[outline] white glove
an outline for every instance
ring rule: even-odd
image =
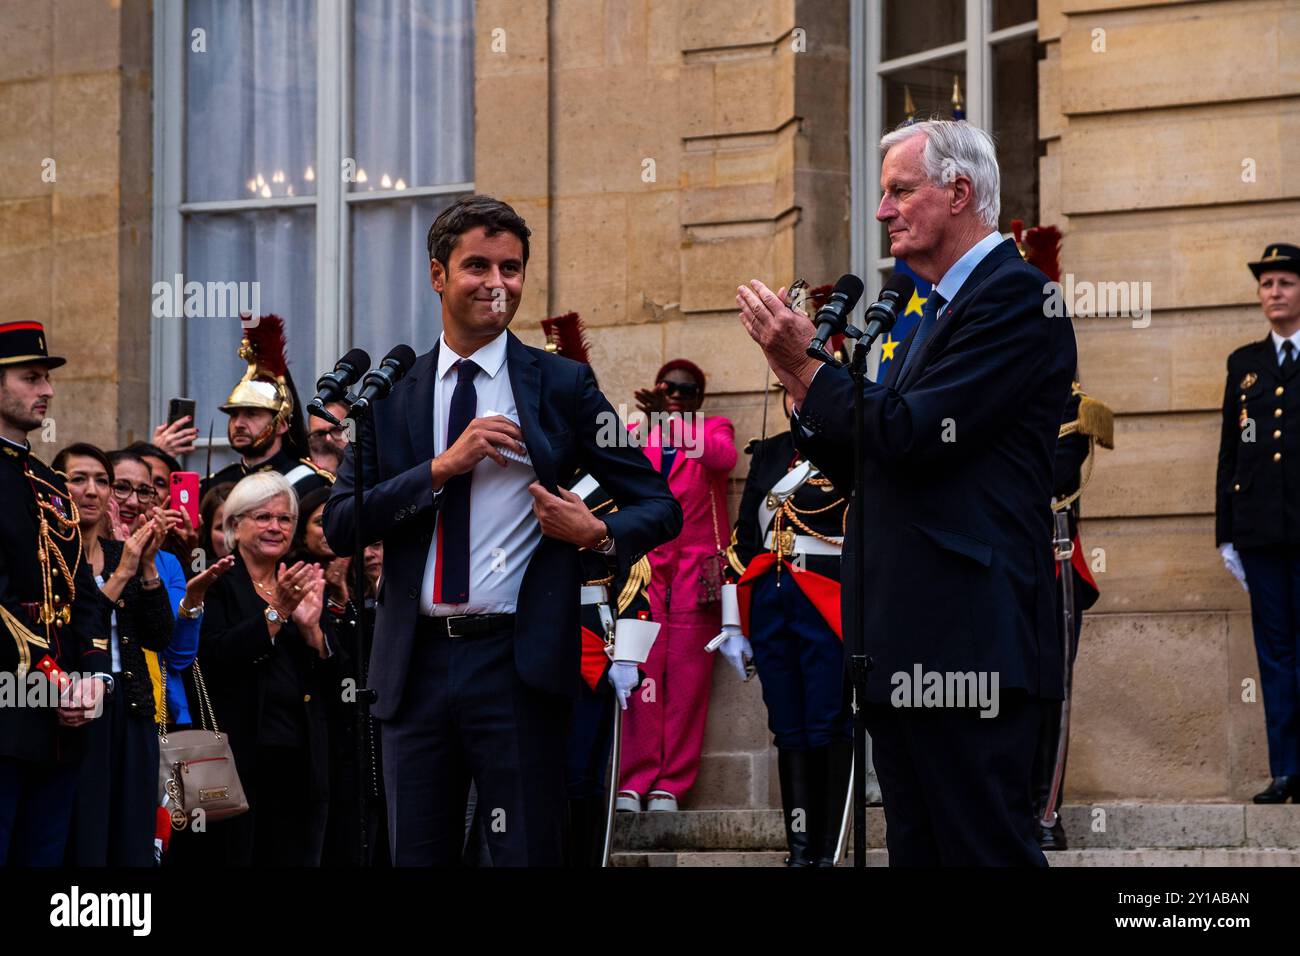
[[[723,639],[715,647],[733,667],[742,681],[749,681],[752,676],[753,649],[748,639],[744,636],[739,627],[732,625],[723,625],[722,632],[713,640]]]
[[[1244,568],[1239,555],[1232,543],[1221,544],[1219,549],[1223,559],[1225,568],[1236,578],[1245,590],[1249,593],[1249,589],[1246,579]]]
[[[628,662],[616,661],[611,665],[607,677],[617,696],[622,710],[626,710],[629,697],[640,683],[638,668],[636,664]]]

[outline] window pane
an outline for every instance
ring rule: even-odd
[[[1010,231],[1010,220],[1017,217],[1028,225],[1038,225],[1039,204],[1038,181],[1038,160],[1042,152],[1038,137],[1037,70],[1040,46],[1035,36],[1031,35],[996,45],[992,49],[993,110],[992,131],[997,145],[1001,175],[1001,210],[998,228],[1005,233]]]
[[[397,343],[409,344],[419,355],[433,347],[442,328],[440,301],[430,284],[426,236],[436,216],[458,196],[438,196],[415,200],[364,202],[351,205],[351,346],[365,348],[375,364]]]
[[[314,0],[188,0],[187,11],[186,96],[186,201],[197,201],[314,194],[316,134],[316,21]],[[194,51],[194,31],[202,28],[205,52]]]
[[[883,7],[883,45],[882,60],[888,60],[914,53],[947,45],[965,39],[965,0],[927,0],[923,3],[912,0],[885,0]]]
[[[997,30],[1035,20],[1037,13],[1037,0],[993,0],[993,29]]]
[[[882,133],[895,128],[908,118],[906,103],[909,91],[915,110],[914,119],[921,120],[933,118],[948,119],[953,118],[952,98],[954,78],[959,78],[964,102],[966,97],[964,65],[964,54],[956,54],[933,62],[904,69],[883,76],[885,125]],[[885,227],[881,224],[881,255],[889,255],[890,245]],[[873,194],[879,196],[878,187]]]
[[[259,314],[278,314],[284,319],[289,368],[303,401],[310,400],[318,370],[315,359],[315,215],[310,207],[191,217],[186,223],[185,282],[255,282]],[[185,318],[186,395],[196,400],[196,424],[205,439],[209,421],[215,421],[215,436],[224,435],[225,417],[218,409],[248,366],[237,355],[240,333],[237,317]]]
[[[473,179],[473,0],[355,0],[353,28],[353,156],[357,163],[355,191],[468,182]]]

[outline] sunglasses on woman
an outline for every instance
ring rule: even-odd
[[[700,385],[693,383],[684,383],[680,382],[664,381],[665,391],[668,396],[672,396],[676,395],[688,399],[696,398],[700,392]]]

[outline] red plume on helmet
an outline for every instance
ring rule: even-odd
[[[1061,278],[1061,269],[1059,256],[1062,232],[1055,226],[1038,226],[1023,231],[1023,222],[1017,219],[1010,222],[1018,248],[1026,261],[1040,270],[1053,282],[1059,283]]]
[[[578,362],[590,364],[589,348],[581,318],[577,312],[569,312],[559,316],[543,319],[542,325],[546,340],[546,350]]]

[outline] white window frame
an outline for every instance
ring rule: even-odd
[[[966,39],[954,43],[882,62],[883,5],[875,0],[851,0],[851,100],[850,104],[851,196],[851,262],[853,272],[863,278],[870,294],[874,294],[880,272],[892,269],[895,261],[882,246],[874,213],[878,205],[881,159],[877,143],[884,121],[884,76],[898,70],[964,52],[966,65],[964,89],[966,121],[986,129],[991,119],[992,83],[992,48],[1001,43],[1038,32],[1037,19],[993,32],[992,0],[965,0]]]
[[[184,0],[155,3],[154,56],[155,71],[153,219],[153,269],[155,281],[168,281],[183,270],[185,219],[193,214],[312,206],[315,210],[315,355],[323,367],[351,346],[350,210],[353,204],[474,192],[473,181],[432,186],[353,191],[339,178],[337,189],[325,189],[326,170],[341,170],[343,160],[351,156],[352,0],[317,0],[317,66],[316,195],[299,197],[248,198],[184,203],[185,95],[185,59],[189,47]],[[165,422],[168,398],[183,395],[185,347],[183,320],[151,318],[150,410],[152,423]],[[229,445],[223,429],[211,442],[218,449]],[[207,447],[207,436],[201,435],[195,446]],[[309,372],[312,383],[320,368]]]

